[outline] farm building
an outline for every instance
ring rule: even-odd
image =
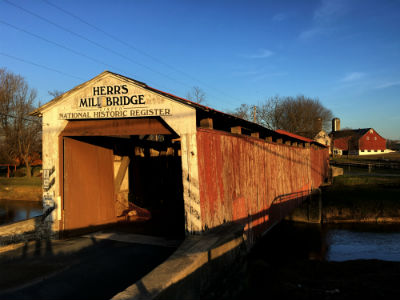
[[[363,128],[365,129],[348,130],[344,130],[334,131],[330,134],[332,141],[332,153],[339,155],[370,155],[382,153],[387,153],[386,146],[386,140],[382,137],[372,128]]]
[[[328,133],[324,130],[320,130],[314,137],[313,139],[317,142],[330,148],[331,140],[331,139]]]
[[[327,148],[313,141],[273,131],[259,125],[187,100],[153,88],[143,83],[121,75],[106,71],[94,78],[55,98],[32,113],[42,118],[43,128],[43,200],[45,208],[54,208],[50,216],[52,232],[61,234],[92,230],[104,225],[125,223],[164,235],[195,234],[232,222],[243,222],[250,232],[257,227],[264,231],[274,219],[270,207],[275,202],[284,205],[275,216],[283,216],[284,209],[289,209],[293,199],[307,193],[327,180],[329,164]]]

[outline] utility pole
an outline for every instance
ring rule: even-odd
[[[254,104],[253,109],[253,120],[255,124],[257,121],[256,112],[256,108],[257,108]]]

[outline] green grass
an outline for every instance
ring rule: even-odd
[[[333,186],[347,186],[368,185],[370,189],[374,186],[389,187],[400,187],[400,177],[392,176],[381,176],[361,175],[357,176],[349,175],[345,175],[341,176],[333,178]]]
[[[29,178],[25,177],[14,177],[10,178],[0,178],[0,186],[41,186],[42,184],[42,179],[39,177],[33,177]]]
[[[400,177],[384,177],[362,176],[339,176],[334,179],[334,184],[323,188],[323,207],[328,211],[331,209],[346,209],[350,211],[352,216],[356,219],[358,218],[369,217],[377,215],[384,217],[400,217]]]
[[[332,160],[338,162],[360,162],[377,161],[381,161],[381,160],[385,161],[400,162],[400,152],[396,152],[392,153],[380,154],[372,155],[358,156],[348,155],[338,156],[331,159]]]

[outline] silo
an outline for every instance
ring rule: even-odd
[[[316,133],[320,132],[322,129],[322,118],[318,117],[319,118],[314,119],[313,128],[315,132]]]
[[[340,119],[338,118],[334,118],[332,121],[332,132],[339,131],[340,129]]]

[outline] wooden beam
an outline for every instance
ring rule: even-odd
[[[123,158],[122,156],[122,160],[115,179],[114,182],[115,189],[115,193],[118,193],[120,190],[121,185],[127,170],[129,165],[130,160],[128,156],[124,156]]]
[[[252,137],[259,138],[259,132],[252,132],[251,135]]]
[[[305,148],[310,148],[310,143],[305,143]]]
[[[285,145],[289,145],[290,147],[291,143],[290,141],[289,141],[285,141]]]
[[[265,140],[269,142],[272,142],[272,138],[270,135],[268,138],[267,136]]]
[[[204,128],[213,129],[213,119],[211,118],[206,118],[201,120],[200,121],[200,127]]]
[[[276,143],[281,144],[283,143],[283,140],[280,138],[276,140]]]
[[[242,127],[240,126],[234,126],[236,127],[231,127],[231,133],[238,134],[242,134]]]
[[[298,143],[297,142],[293,142],[292,145],[292,146],[297,147],[298,145]]]

